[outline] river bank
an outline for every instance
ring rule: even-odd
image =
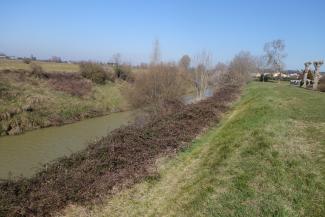
[[[74,153],[85,149],[89,143],[95,141],[115,129],[128,124],[133,121],[137,114],[136,110],[135,111],[121,112],[99,117],[88,119],[58,127],[52,127],[30,131],[20,135],[0,137],[0,179],[4,179],[17,176],[30,177],[42,168],[42,165],[48,164],[60,157],[69,156]]]
[[[11,135],[16,135],[31,130],[53,126],[58,126],[79,121],[89,118],[101,116],[120,111],[128,110],[128,106],[126,101],[120,92],[127,84],[122,81],[100,85],[92,83],[88,80],[81,77],[77,72],[73,73],[63,73],[53,72],[45,74],[46,78],[41,78],[30,75],[30,72],[25,70],[1,70],[0,75],[0,136]]]
[[[91,145],[85,150],[74,154],[70,157],[64,158],[49,166],[29,180],[25,178],[15,181],[7,181],[0,184],[1,197],[0,202],[2,215],[23,213],[28,216],[36,215],[41,216],[48,215],[63,208],[70,203],[85,203],[94,200],[99,200],[101,194],[112,193],[123,186],[128,186],[139,181],[148,176],[154,178],[155,174],[150,171],[150,167],[158,156],[164,155],[175,152],[186,147],[190,141],[209,125],[218,122],[220,115],[228,109],[232,101],[238,97],[239,89],[235,87],[228,87],[219,90],[214,96],[195,104],[190,104],[175,113],[160,118],[150,122],[141,127],[137,126],[130,126],[113,131],[110,135]]]

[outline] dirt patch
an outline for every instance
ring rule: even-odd
[[[6,180],[0,184],[0,216],[48,216],[72,203],[84,205],[91,202],[100,200],[101,196],[112,194],[122,187],[129,186],[151,175],[150,168],[157,157],[163,154],[173,153],[183,148],[205,128],[218,122],[221,113],[225,112],[229,107],[230,102],[234,100],[239,94],[239,88],[231,86],[222,88],[212,97],[198,103],[188,105],[174,113],[156,119],[142,126],[129,126],[113,131],[110,135],[91,145],[86,150],[61,159],[44,169],[32,178],[27,179],[23,178],[13,181]]]

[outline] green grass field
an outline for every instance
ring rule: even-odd
[[[72,205],[64,211],[64,215],[71,216],[198,216],[324,216],[325,210],[325,116],[325,93],[310,91],[290,86],[286,83],[261,83],[253,82],[248,85],[240,101],[235,104],[231,112],[227,114],[219,125],[209,130],[192,143],[191,148],[172,158],[162,159],[157,163],[158,178],[144,181],[111,197],[102,205],[98,205],[91,209]]]
[[[79,67],[77,64],[63,63],[44,62],[40,61],[32,61],[39,65],[47,72],[77,72],[79,71]],[[0,70],[6,70],[4,69],[12,70],[16,70],[21,69],[26,70],[30,70],[30,64],[27,64],[25,63],[21,60],[12,60],[0,59]]]

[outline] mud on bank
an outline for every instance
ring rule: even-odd
[[[130,126],[116,130],[96,143],[91,145],[85,150],[69,157],[61,159],[41,171],[32,178],[28,179],[23,178],[15,181],[5,181],[0,184],[0,216],[48,216],[60,210],[70,203],[85,204],[100,200],[101,196],[114,193],[118,188],[129,186],[146,178],[155,175],[149,170],[157,157],[178,151],[183,148],[205,128],[218,122],[221,114],[228,110],[231,103],[239,94],[239,87],[229,86],[217,91],[214,96],[195,104],[188,105],[179,111],[152,121],[141,127]]]

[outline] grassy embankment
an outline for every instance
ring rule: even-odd
[[[192,147],[171,160],[162,160],[158,165],[159,178],[141,183],[132,188],[121,192],[101,205],[91,210],[81,207],[71,206],[65,210],[65,216],[322,216],[325,212],[325,164],[324,160],[325,142],[325,94],[289,86],[285,83],[280,84],[272,83],[251,83],[247,88],[241,100],[234,107],[233,111],[226,115],[221,123],[194,141]]]
[[[29,75],[24,72],[30,70],[30,65],[26,64],[21,61],[15,61],[1,60],[0,65],[1,70],[9,69],[13,72],[0,72],[0,135],[13,134],[18,134],[24,131],[37,128],[63,124],[72,122],[86,118],[96,116],[127,109],[127,104],[120,91],[123,86],[123,82],[108,83],[104,85],[98,85],[79,78],[58,76],[53,78],[45,79]],[[78,72],[79,66],[75,64],[36,62],[43,67],[44,71],[51,74],[67,72]],[[82,95],[74,95],[66,91],[60,91],[60,85],[69,90],[73,91],[78,88]]]

